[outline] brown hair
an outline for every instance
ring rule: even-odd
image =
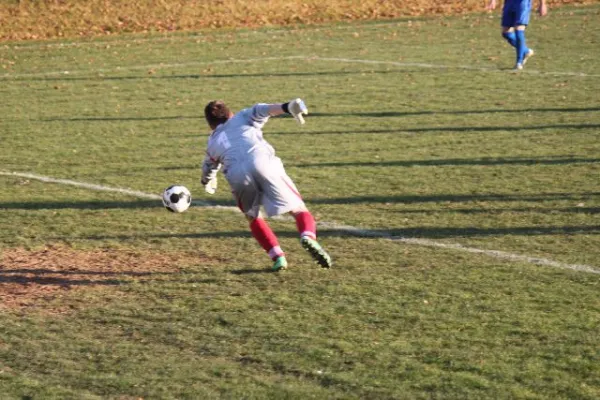
[[[227,121],[231,117],[231,112],[227,105],[221,100],[216,100],[208,103],[205,108],[204,112],[207,123],[213,128]]]

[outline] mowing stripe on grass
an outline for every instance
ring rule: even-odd
[[[378,65],[383,65],[399,67],[409,67],[425,69],[458,70],[464,70],[480,72],[500,73],[516,73],[512,70],[501,69],[496,67],[482,67],[466,65],[450,65],[414,62],[404,62],[379,60],[328,57],[297,55],[299,56],[272,57],[241,59],[231,59],[184,63],[137,65],[117,67],[108,69],[74,70],[51,71],[35,73],[7,73],[0,75],[0,79],[13,79],[51,76],[92,74],[127,71],[158,69],[185,68],[208,65],[219,64],[242,63],[250,63],[276,61],[304,61],[308,62],[313,61]],[[591,77],[591,78],[600,77],[600,74],[591,74],[580,72],[561,71],[557,72],[526,69],[517,72],[535,75],[556,76]]]
[[[104,68],[88,70],[71,70],[51,71],[35,73],[11,74],[4,74],[0,75],[0,79],[13,78],[28,78],[50,76],[64,76],[88,74],[100,74],[112,72],[161,69],[186,68],[200,66],[219,64],[247,63],[292,60],[298,58],[295,56],[290,57],[273,57],[242,59],[232,59],[205,61],[185,63],[164,63],[143,65],[121,66],[105,69]]]
[[[143,37],[143,33],[119,33],[120,38],[104,40],[96,38],[68,41],[52,38],[45,40],[22,40],[18,41],[6,40],[4,47],[13,50],[49,49],[54,48],[59,49],[74,47],[96,46],[101,47],[117,45],[128,45],[132,43],[149,43],[171,41],[195,41],[202,38],[211,37],[231,37],[232,31],[228,29],[214,31],[206,29],[201,29],[194,31],[182,31],[169,34],[157,34],[151,37]],[[338,31],[362,29],[375,29],[395,27],[404,28],[416,24],[422,24],[444,20],[446,17],[438,15],[423,15],[419,16],[407,16],[389,20],[365,20],[332,22],[328,24],[302,25],[291,25],[267,29],[263,28],[259,29],[240,28],[234,33],[241,36],[256,35],[272,35],[298,31],[305,32],[318,32],[328,30]],[[587,16],[600,14],[600,8],[588,6],[580,9],[558,10],[552,9],[552,17],[570,16],[579,15]],[[482,18],[492,18],[500,20],[500,14],[484,14],[473,12],[470,16],[474,21],[478,21]],[[463,15],[456,14],[454,18],[468,19]],[[123,38],[124,34],[131,36]]]
[[[448,249],[477,254],[481,254],[495,258],[516,262],[523,262],[538,265],[591,273],[600,274],[600,270],[595,267],[581,264],[568,264],[544,258],[516,254],[495,250],[489,250],[469,247],[454,243],[443,243],[425,239],[401,237],[351,226],[341,225],[333,222],[319,221],[319,225],[325,227],[343,232],[359,237],[368,237],[388,239],[395,242],[426,247]],[[130,189],[109,187],[101,185],[43,176],[29,173],[0,171],[0,176],[9,176],[25,178],[46,182],[73,186],[98,191],[113,192],[145,199],[160,200],[160,196]],[[240,212],[237,207],[215,206],[208,202],[194,201],[193,204],[202,207]],[[288,216],[279,219],[292,220]]]

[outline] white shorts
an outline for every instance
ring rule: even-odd
[[[278,157],[266,154],[258,154],[253,157],[249,157],[245,162],[232,166],[227,169],[226,177],[231,187],[233,196],[242,212],[253,219],[259,216],[260,207],[263,206],[268,217],[285,213],[305,207],[300,194],[294,183],[285,171],[283,164]]]

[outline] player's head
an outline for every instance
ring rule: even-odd
[[[224,123],[233,116],[233,114],[225,103],[221,100],[216,100],[208,103],[206,106],[204,111],[206,120],[211,129],[215,129],[219,125]]]

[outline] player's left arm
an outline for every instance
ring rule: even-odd
[[[538,11],[539,15],[543,17],[543,16],[547,15],[548,11],[547,3],[546,0],[540,0],[539,3]]]

